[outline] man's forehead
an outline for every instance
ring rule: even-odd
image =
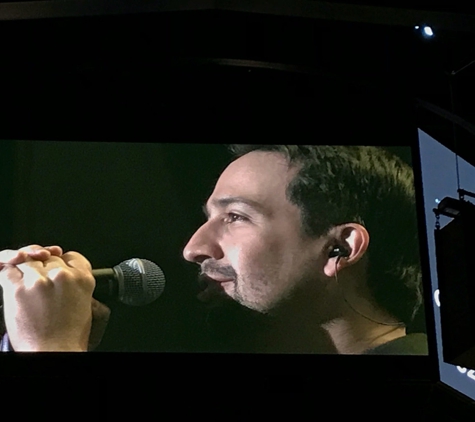
[[[230,166],[239,165],[248,165],[250,166],[257,165],[259,168],[263,162],[268,162],[269,166],[278,165],[288,168],[288,161],[282,153],[276,151],[272,151],[256,150],[257,151],[252,151],[237,158],[229,164]]]
[[[254,151],[236,159],[228,165],[219,178],[218,183],[223,182],[239,182],[239,179],[251,179],[257,184],[275,180],[287,180],[289,171],[288,162],[282,154],[276,152],[258,151]]]
[[[255,202],[263,204],[273,202],[274,199],[285,198],[285,191],[292,175],[286,160],[281,154],[273,152],[263,152],[262,151],[249,153],[233,161],[223,172],[217,182],[213,192],[208,201],[208,205],[212,205],[219,199],[232,197],[245,198]]]

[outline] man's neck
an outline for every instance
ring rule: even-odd
[[[341,295],[339,300],[334,300],[332,309],[335,313],[328,322],[322,323],[324,316],[319,314],[322,307],[309,306],[304,300],[289,302],[287,307],[280,309],[277,317],[271,318],[272,322],[261,338],[263,350],[267,350],[271,352],[343,354],[362,354],[369,350],[406,335],[405,325],[400,325],[397,320],[378,307],[361,295],[353,295],[350,302],[345,296]],[[326,308],[325,313],[330,314],[330,310]]]
[[[324,327],[332,341],[336,349],[338,354],[362,354],[366,351],[406,335],[406,330],[404,326],[398,326],[386,325],[367,320],[363,317],[358,315],[350,317],[336,319],[328,323]]]
[[[323,326],[313,323],[312,318],[294,314],[292,318],[276,319],[259,338],[257,348],[261,351],[275,353],[302,353],[339,354],[362,354],[366,351],[406,335],[405,327],[379,324],[368,320],[359,315],[335,319]]]
[[[316,315],[312,311],[305,312],[305,307],[301,307],[297,309],[287,309],[283,312],[276,315],[268,315],[266,318],[266,323],[261,331],[256,343],[256,347],[260,352],[275,353],[294,353],[317,354],[335,354],[336,351],[332,341],[328,334],[322,327]]]
[[[328,334],[339,354],[362,354],[369,350],[406,335],[406,327],[383,309],[376,305],[369,292],[366,285],[361,284],[341,282],[333,301],[336,311],[331,319],[322,325]]]
[[[333,343],[328,335],[328,333],[319,326],[312,326],[299,323],[297,320],[283,322],[277,321],[271,325],[267,331],[262,333],[257,343],[257,347],[258,351],[270,353],[284,353],[325,354],[332,354],[336,353]]]

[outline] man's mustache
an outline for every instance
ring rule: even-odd
[[[216,262],[211,260],[206,260],[201,265],[200,272],[200,276],[209,275],[207,276],[216,275],[220,275],[232,279],[236,279],[237,275],[233,268],[230,266],[219,266]]]
[[[223,299],[229,300],[228,296],[224,294],[221,284],[212,281],[212,276],[219,276],[234,280],[234,282],[237,278],[237,274],[231,266],[225,266],[219,265],[212,260],[202,262],[198,279],[198,286],[202,293],[206,295],[207,297],[205,301],[209,301],[211,297],[214,301],[219,300],[219,302]],[[200,300],[204,300],[202,297]]]

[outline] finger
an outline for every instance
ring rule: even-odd
[[[22,283],[26,289],[29,289],[36,285],[40,284],[44,286],[52,285],[52,281],[47,277],[42,262],[36,261],[32,261],[25,263],[16,265],[16,267],[22,274],[21,279],[15,278],[10,280],[13,284],[18,283]]]
[[[51,255],[58,256],[64,255],[63,254],[63,249],[59,246],[55,245],[53,246],[47,246],[43,249],[45,249],[51,253]]]
[[[51,257],[47,262],[33,260],[27,256],[24,261],[14,265],[12,264],[5,264],[1,265],[1,278],[0,285],[9,287],[24,283],[25,287],[32,287],[35,283],[40,282],[48,283],[48,279],[51,271],[67,267],[69,269],[61,258],[57,257]]]
[[[84,268],[73,267],[66,264],[61,257],[51,257],[48,261],[44,262],[38,261],[29,261],[25,263],[16,265],[16,268],[21,272],[21,276],[16,275],[16,277],[11,279],[12,285],[21,285],[27,290],[34,288],[41,291],[63,285],[79,284],[86,288],[92,294],[94,286],[94,279],[90,271],[82,269]],[[78,261],[84,266],[84,261],[88,262],[81,254],[76,254],[83,259]]]
[[[36,260],[43,261],[47,260],[51,255],[51,253],[43,247],[39,245],[30,245],[19,249],[19,253],[26,253],[26,258],[21,255],[15,260],[10,263],[18,263],[25,262],[27,259],[29,257]]]
[[[63,254],[62,248],[58,246],[38,247],[38,245],[33,245],[36,247],[29,247],[25,250],[30,258],[41,261],[45,261],[51,258],[52,256],[59,257]]]
[[[5,264],[11,264],[15,265],[17,263],[24,262],[28,255],[27,252],[20,250],[12,250],[8,249],[6,250],[0,251],[0,263]]]
[[[55,246],[43,247],[39,245],[30,245],[17,250],[13,250],[9,249],[0,252],[0,265],[6,263],[15,265],[17,264],[26,262],[28,257],[37,260],[41,261],[45,261],[49,259],[52,255],[57,256],[61,256],[63,252],[61,247]]]
[[[77,252],[72,251],[66,253],[61,256],[61,259],[69,266],[81,270],[88,272],[92,272],[92,267],[90,263],[84,256]]]
[[[70,252],[59,257],[55,256],[51,256],[47,261],[39,261],[30,259],[25,262],[16,265],[17,268],[24,273],[25,277],[33,280],[36,279],[51,279],[49,280],[63,279],[65,275],[68,278],[72,277],[73,278],[78,276],[78,271],[85,274],[89,274],[92,270],[88,260],[78,253],[74,252]],[[64,257],[66,257],[67,263],[64,258]]]
[[[28,277],[33,280],[42,280],[61,281],[73,279],[77,276],[72,272],[74,268],[66,264],[62,257],[52,256],[46,261],[35,261],[31,260],[21,264],[16,264],[22,273],[24,269],[25,278]]]
[[[61,247],[57,245],[47,246],[43,247],[39,245],[32,245],[19,249],[26,252],[30,255],[33,255],[44,254],[46,250],[49,253],[47,256],[51,255],[60,256],[64,253]]]
[[[30,245],[19,249],[21,250],[19,251],[23,251],[27,253],[31,258],[43,261],[43,260],[47,260],[51,256],[51,252],[42,246],[38,245]]]
[[[5,264],[0,272],[0,285],[2,288],[4,294],[8,292],[13,286],[21,281],[23,277],[23,273],[14,265]]]
[[[45,248],[43,246],[35,244],[31,245],[29,245],[21,248],[18,250],[23,251],[24,251],[28,253],[34,253],[36,252],[45,250]]]

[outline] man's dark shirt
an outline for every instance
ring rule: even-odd
[[[418,333],[413,333],[396,339],[371,349],[367,350],[364,354],[377,355],[428,355],[428,343],[426,334]]]

